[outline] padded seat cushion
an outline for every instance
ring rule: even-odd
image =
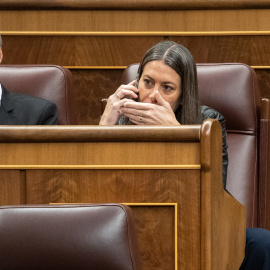
[[[107,204],[99,205],[94,204],[90,205],[60,205],[16,206],[0,207],[0,269],[75,269],[108,270],[112,269],[117,270],[139,269],[139,259],[137,247],[136,236],[131,210],[129,207],[117,204]]]

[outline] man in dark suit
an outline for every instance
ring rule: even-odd
[[[57,124],[58,116],[58,112],[56,104],[50,101],[40,98],[31,96],[8,91],[0,82],[0,125],[53,125]],[[0,64],[3,58],[1,34],[0,37]]]

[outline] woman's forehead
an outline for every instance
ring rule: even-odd
[[[161,60],[154,60],[156,61],[152,61],[146,64],[143,71],[143,76],[149,76],[153,79],[158,79],[168,81],[173,81],[174,83],[179,82],[180,82],[180,77],[179,75],[174,69],[167,65]]]

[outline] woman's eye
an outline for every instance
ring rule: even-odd
[[[152,86],[152,82],[148,79],[144,79],[145,86],[150,87]]]
[[[170,86],[169,85],[165,85],[163,88],[163,92],[166,94],[167,94],[171,93],[174,89]]]

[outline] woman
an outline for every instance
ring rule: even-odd
[[[129,117],[129,120],[135,124],[154,125],[172,125],[189,124],[196,124],[201,123],[200,109],[198,98],[197,74],[195,65],[192,56],[186,48],[179,44],[170,41],[159,43],[149,49],[143,59],[138,71],[137,80],[132,82],[128,85],[121,85],[114,94],[108,98],[108,102],[100,122],[101,125],[115,125],[122,115]],[[140,101],[141,103],[131,102],[130,98]],[[183,106],[178,105],[183,104]]]
[[[228,160],[226,138],[226,127],[224,117],[216,111],[206,106],[200,106],[199,101],[197,75],[196,66],[190,53],[184,46],[170,41],[166,41],[157,44],[147,51],[140,65],[136,80],[126,85],[121,85],[114,94],[109,97],[105,110],[100,121],[100,125],[132,124],[141,125],[170,125],[193,124],[200,124],[204,120],[208,118],[218,119],[222,125],[223,169],[223,185],[226,190],[226,180]],[[247,229],[246,248],[246,255],[240,269],[253,270],[263,270],[270,269],[270,232],[263,229],[253,228]]]
[[[100,121],[100,125],[130,124],[145,125],[169,125],[192,124],[201,124],[203,120],[210,118],[218,119],[222,125],[223,135],[223,186],[226,187],[226,175],[228,160],[226,138],[226,127],[224,117],[214,110],[206,106],[200,107],[199,101],[197,75],[196,66],[190,53],[184,46],[170,41],[166,41],[157,44],[148,50],[141,63],[138,71],[137,80],[127,85],[121,85],[114,94],[109,97],[104,113]]]

